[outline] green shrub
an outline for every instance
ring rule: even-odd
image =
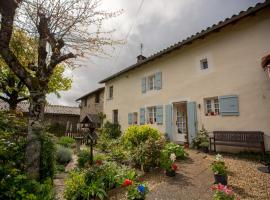
[[[69,163],[72,159],[72,151],[68,148],[64,147],[60,145],[57,146],[56,157],[56,161],[60,164],[65,165]]]
[[[112,160],[118,162],[118,163],[122,163],[127,160],[128,160],[128,156],[129,156],[127,151],[125,151],[123,147],[119,145],[117,146],[116,146],[113,148],[111,150],[110,156]]]
[[[107,196],[105,191],[103,188],[103,184],[100,182],[93,182],[89,184],[86,184],[85,178],[85,174],[84,173],[76,172],[72,172],[69,177],[65,183],[66,186],[64,194],[65,199],[70,200],[82,200],[80,199],[89,200],[94,199],[98,197],[99,199],[103,200]]]
[[[161,133],[156,129],[149,127],[151,126],[145,125],[139,126],[135,125],[133,126],[131,126],[128,128],[127,129],[122,137],[122,139],[124,143],[127,147],[134,148],[145,142],[150,138],[156,139],[156,140],[160,138],[161,137]]]
[[[152,167],[160,166],[159,165],[161,152],[163,148],[165,143],[165,139],[162,137],[161,137],[158,139],[150,138],[145,141],[145,143],[141,143],[137,148],[133,148],[131,151],[132,158],[136,165],[138,165],[142,166],[145,171],[147,171]]]
[[[13,171],[13,172],[9,174],[9,176],[4,178],[0,183],[0,188],[1,192],[0,195],[0,199],[6,199],[27,200],[37,200],[41,199],[48,200],[53,200],[54,198],[53,185],[51,179],[48,179],[40,183],[34,180],[28,179],[25,174],[20,174],[16,172]]]
[[[106,121],[102,129],[102,133],[104,136],[112,139],[116,139],[116,138],[120,137],[121,133],[121,126],[119,124],[115,124],[108,121]]]
[[[103,162],[98,164],[95,164],[85,171],[81,172],[77,171],[78,172],[72,172],[66,182],[66,187],[64,195],[67,200],[94,199],[98,198],[99,199],[105,199],[107,195],[106,192],[116,187],[121,187],[125,179],[134,180],[137,175],[135,171],[125,166],[120,166],[113,162]]]
[[[198,134],[192,141],[194,147],[199,149],[204,148],[208,148],[210,143],[209,136],[209,134],[207,130],[203,127],[199,132]]]
[[[91,158],[90,156],[90,152],[86,150],[81,150],[78,155],[78,161],[77,159],[78,164],[78,167],[81,168],[85,167],[88,162],[89,164],[89,162]]]
[[[55,156],[56,150],[55,145],[52,138],[53,138],[53,135],[47,133],[43,133],[40,139],[41,139],[41,150],[40,169],[40,180],[42,181],[48,179],[46,178],[51,178],[52,180],[54,176],[55,164]]]
[[[60,137],[59,141],[57,143],[65,147],[70,148],[74,146],[76,141],[75,140],[75,139],[65,136],[61,136],[63,137]]]
[[[188,155],[185,151],[184,147],[178,144],[177,144],[170,142],[166,144],[164,148],[167,152],[168,150],[168,154],[172,154],[173,153],[175,154],[177,159],[184,159],[188,157]]]

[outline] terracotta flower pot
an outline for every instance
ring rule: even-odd
[[[215,183],[213,184],[219,184],[219,183],[223,185],[227,185],[227,181],[228,179],[227,175],[222,175],[216,174],[214,175]]]
[[[176,174],[177,173],[173,170],[166,170],[166,175],[170,177],[174,177]]]

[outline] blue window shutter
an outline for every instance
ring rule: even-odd
[[[229,95],[225,96],[220,96],[219,98],[220,114],[223,116],[238,116],[239,114],[239,113],[238,96],[234,95]]]
[[[133,117],[132,113],[128,113],[128,124],[131,125],[132,123],[132,115]]]
[[[157,72],[155,75],[155,88],[156,90],[160,90],[162,87],[162,72]]]
[[[163,106],[156,106],[156,123],[159,124],[163,124]]]
[[[188,139],[190,146],[192,143],[193,138],[195,138],[197,134],[197,115],[196,102],[188,102],[187,105],[187,111],[188,127]]]
[[[141,126],[143,124],[145,124],[145,108],[141,108],[140,111],[140,122]]]
[[[172,125],[172,123],[173,105],[171,104],[167,105],[165,107],[165,117],[166,115],[165,124],[166,128],[165,129],[167,135],[169,139],[169,140],[173,140]]]
[[[141,85],[142,93],[146,93],[146,77],[143,77],[141,81]]]

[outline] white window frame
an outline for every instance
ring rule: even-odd
[[[220,108],[219,101],[218,97],[208,97],[210,98],[205,98],[204,101],[205,115],[208,116],[213,116],[220,115]]]
[[[150,91],[155,90],[155,74],[153,74],[147,77],[147,89]]]
[[[154,106],[150,106],[152,107],[147,107],[147,123],[150,124],[155,124],[156,122],[156,107]]]

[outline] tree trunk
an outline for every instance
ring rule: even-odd
[[[38,180],[40,176],[39,171],[40,170],[41,144],[40,138],[43,133],[43,124],[44,114],[45,100],[46,92],[42,90],[39,90],[35,91],[30,91],[30,105],[29,109],[28,128],[27,144],[26,151],[26,168],[28,176],[31,178]]]

